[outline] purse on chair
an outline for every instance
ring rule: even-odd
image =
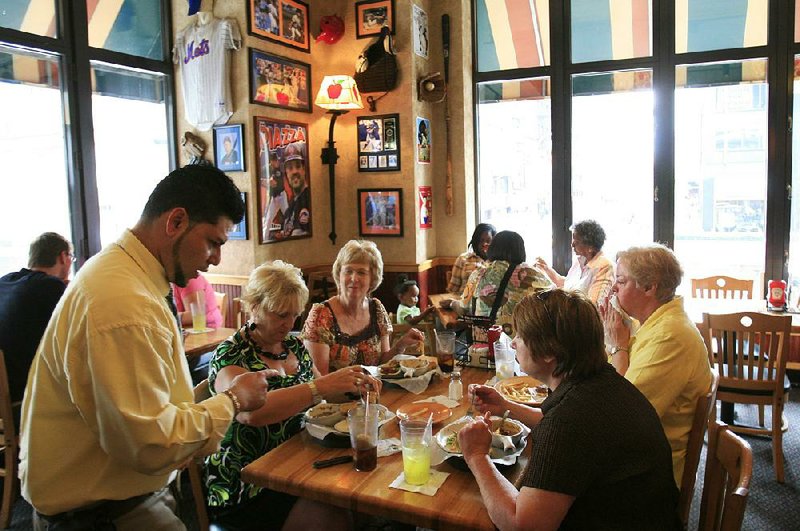
[[[388,27],[383,27],[379,38],[362,51],[356,63],[356,72],[353,77],[361,93],[380,92],[387,92],[396,87],[398,68],[392,38]]]

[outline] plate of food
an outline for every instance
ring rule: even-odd
[[[382,379],[394,379],[411,378],[421,376],[437,368],[437,364],[435,360],[427,357],[411,357],[407,358],[395,358],[377,367],[379,374]]]
[[[443,421],[450,417],[452,412],[449,408],[442,404],[434,402],[412,402],[404,405],[398,408],[396,413],[398,418],[402,420],[412,418],[427,421],[428,417],[432,417],[432,423],[435,424]]]
[[[505,379],[495,384],[495,388],[504,398],[517,403],[535,406],[539,406],[547,397],[546,387],[538,380],[529,376],[517,376]]]

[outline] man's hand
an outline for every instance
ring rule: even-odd
[[[264,405],[268,389],[267,378],[278,376],[278,372],[271,369],[267,369],[257,372],[248,372],[237,376],[233,379],[229,389],[233,393],[239,401],[240,411],[252,411],[258,409]]]

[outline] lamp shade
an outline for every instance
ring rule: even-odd
[[[329,110],[341,110],[362,109],[363,105],[360,94],[355,81],[351,76],[345,75],[333,75],[324,77],[315,100],[316,105]]]

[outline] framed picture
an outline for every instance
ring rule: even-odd
[[[299,0],[248,0],[248,32],[253,35],[310,53],[309,13],[308,4]]]
[[[430,120],[425,118],[417,117],[416,119],[417,155],[417,162],[421,164],[429,164],[431,161],[431,148],[430,144],[431,136],[431,131]]]
[[[258,209],[261,243],[270,243],[312,236],[311,200],[308,149],[308,124],[272,119],[264,117],[254,117],[254,123],[257,163],[258,191]]]
[[[377,116],[365,116],[357,118],[358,149],[358,168],[360,172],[395,171],[400,171],[400,147],[399,122],[399,114],[390,114]]]
[[[242,200],[245,206],[245,213],[243,218],[241,222],[233,226],[233,228],[228,232],[228,236],[229,240],[247,240],[247,214],[248,210],[247,205],[246,192],[240,192],[241,194]]]
[[[366,38],[375,35],[380,35],[382,26],[387,26],[391,34],[395,34],[394,7],[394,0],[367,0],[355,3],[356,25],[356,34],[357,38]]]
[[[213,131],[214,155],[214,163],[217,168],[225,172],[240,171],[245,171],[245,165],[244,156],[245,150],[244,145],[243,124],[232,124],[221,126],[214,126]]]
[[[249,48],[250,99],[251,103],[311,113],[311,68],[308,64]]]
[[[402,214],[402,189],[358,189],[357,193],[359,216],[359,235],[364,236],[393,236],[402,237],[403,233]]]

